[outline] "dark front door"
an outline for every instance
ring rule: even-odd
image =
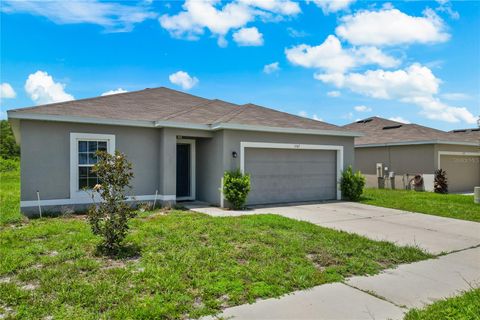
[[[176,197],[188,197],[191,195],[190,184],[191,179],[190,174],[190,144],[177,144],[177,155],[176,178]]]

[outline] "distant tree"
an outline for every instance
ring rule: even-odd
[[[7,159],[18,158],[20,155],[20,147],[16,143],[10,124],[7,120],[0,120],[0,157]]]

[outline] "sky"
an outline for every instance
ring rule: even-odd
[[[253,103],[313,119],[341,125],[372,116],[379,116],[399,121],[416,123],[444,130],[474,127],[480,114],[480,1],[337,1],[315,0],[300,2],[289,0],[236,0],[232,2],[205,0],[167,2],[146,0],[109,2],[92,0],[74,1],[20,1],[2,0],[0,11],[1,24],[0,117],[5,120],[9,109],[164,86],[208,98],[216,98],[239,104]]]

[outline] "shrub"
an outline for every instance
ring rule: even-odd
[[[128,220],[136,215],[135,211],[125,202],[127,198],[125,194],[125,189],[131,186],[128,184],[133,176],[131,163],[127,161],[125,155],[117,151],[112,155],[103,151],[97,152],[98,162],[94,165],[93,170],[98,176],[100,183],[94,187],[92,197],[97,194],[101,197],[102,201],[89,209],[88,213],[88,217],[93,233],[103,238],[99,248],[103,252],[109,255],[114,255],[119,253],[122,248],[122,243],[128,232]]]
[[[1,157],[0,158],[0,172],[4,172],[17,171],[19,170],[19,160],[17,159],[5,159]]]
[[[434,192],[436,193],[447,194],[448,192],[448,184],[446,176],[446,171],[441,169],[439,169],[434,171]]]
[[[345,170],[343,172],[340,181],[340,185],[343,198],[347,200],[354,201],[358,201],[363,193],[363,189],[365,185],[366,181],[364,176],[358,171],[354,173],[352,167],[350,166]]]
[[[248,194],[250,191],[250,176],[247,174],[242,174],[239,169],[232,171],[228,171],[224,173],[224,178],[223,193],[225,197],[231,204],[234,209],[238,210],[244,208]]]

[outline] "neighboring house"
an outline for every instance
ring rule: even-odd
[[[415,124],[406,124],[377,117],[372,117],[349,124],[343,127],[348,130],[359,131],[365,135],[355,138],[355,167],[367,176],[367,186],[374,187],[379,186],[378,176],[386,177],[387,187],[391,185],[390,172],[395,174],[394,184],[395,188],[400,189],[406,188],[413,177],[417,174],[423,175],[424,189],[428,191],[433,191],[434,171],[439,168],[445,169],[447,175],[449,192],[473,192],[473,186],[480,186],[480,137],[474,129],[472,134],[464,134],[447,132]]]
[[[283,202],[338,199],[340,195],[337,184],[341,171],[354,162],[354,133],[330,124],[296,116],[252,104],[238,105],[219,100],[210,100],[166,88],[152,89],[13,110],[8,111],[8,116],[21,149],[21,208],[24,213],[36,213],[38,204],[45,210],[56,211],[72,208],[82,210],[92,201],[87,190],[98,182],[91,169],[95,162],[94,151],[101,150],[124,152],[133,164],[132,201],[158,201],[172,203],[179,200],[201,200],[216,205],[222,205],[220,189],[224,171],[238,168],[250,174],[252,189],[248,198],[248,204],[262,204]],[[41,200],[37,202],[37,190]]]

